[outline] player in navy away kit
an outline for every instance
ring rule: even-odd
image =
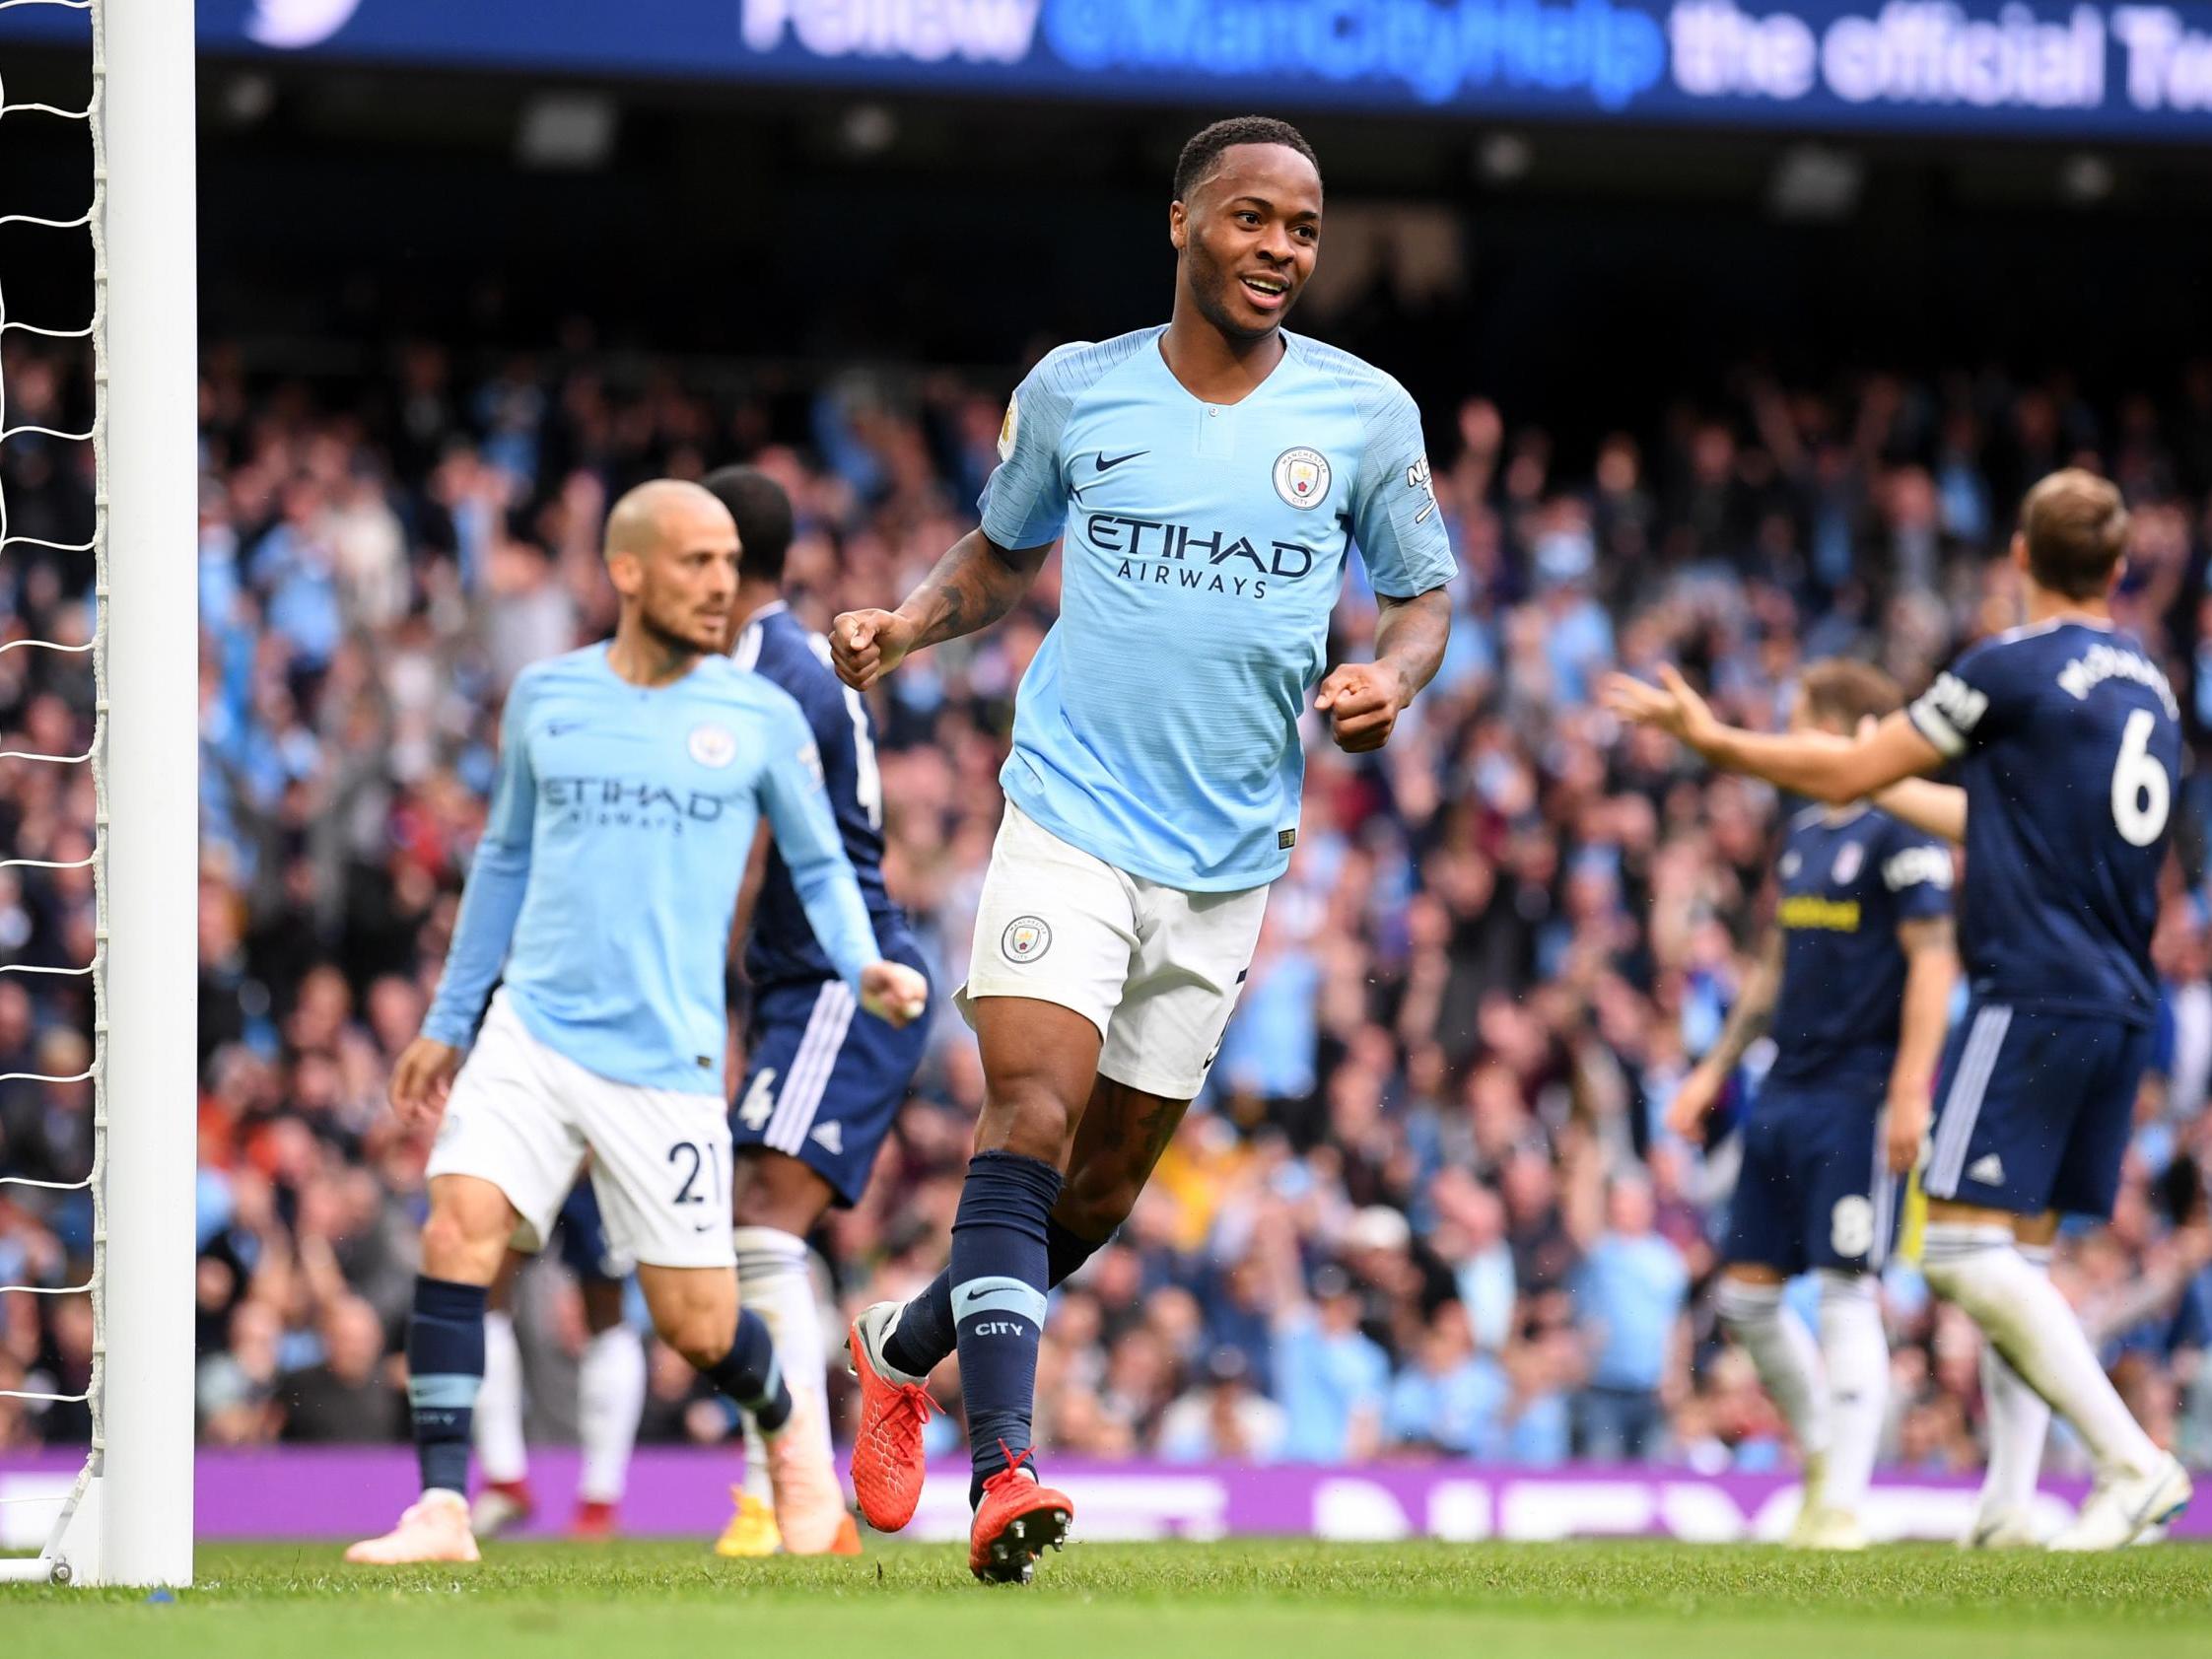
[[[2127,518],[2116,488],[2072,468],[2044,479],[2027,494],[2011,553],[2027,584],[2027,625],[1970,649],[1912,706],[1864,736],[1762,735],[1727,727],[1671,668],[1661,690],[1616,675],[1607,696],[1619,714],[1669,729],[1711,762],[1828,801],[1848,802],[1956,762],[1968,857],[1960,938],[1972,992],[1968,1017],[1947,1050],[1923,1186],[1930,1200],[1923,1268],[1930,1286],[1962,1307],[2032,1390],[2072,1421],[2097,1460],[2097,1486],[2052,1549],[2115,1550],[2186,1505],[2191,1489],[2187,1473],[2131,1418],[2063,1297],[2018,1245],[2048,1240],[2058,1212],[2109,1217],[2159,999],[2149,955],[2180,757],[2178,710],[2166,677],[2135,640],[2112,627],[2109,597],[2123,570]],[[2008,1517],[1983,1514],[1969,1543],[2019,1533]]]
[[[768,847],[744,962],[752,993],[748,1068],[732,1113],[734,1240],[745,1304],[763,1314],[780,1353],[792,1356],[786,1383],[822,1404],[820,1457],[831,1459],[824,1375],[825,1349],[805,1239],[829,1207],[858,1203],[928,1044],[926,1021],[902,1027],[856,1016],[855,1000],[820,947],[783,859]],[[880,955],[927,974],[903,913],[888,897],[881,872],[883,798],[871,715],[862,694],[842,684],[831,667],[827,640],[808,631],[785,606],[781,586],[794,521],[791,503],[780,485],[759,470],[729,466],[707,477],[705,485],[729,511],[740,534],[739,585],[733,609],[733,659],[787,692],[799,706],[818,747],[829,804],[866,905]],[[717,1551],[729,1556],[771,1554],[778,1545],[765,1450],[748,1420],[746,1483]],[[839,1547],[858,1551],[857,1532],[848,1532]]]
[[[1778,864],[1775,929],[1713,1049],[1689,1075],[1669,1108],[1669,1127],[1693,1139],[1753,1041],[1770,1028],[1777,1051],[1744,1131],[1743,1164],[1732,1206],[1718,1308],[1790,1423],[1805,1459],[1805,1498],[1789,1543],[1798,1548],[1851,1550],[1865,1545],[1859,1516],[1884,1421],[1889,1362],[1876,1279],[1893,1238],[1899,1186],[1922,1144],[1957,968],[1951,917],[1952,854],[1941,842],[1877,809],[1814,806],[1793,818]],[[1863,663],[1832,659],[1804,671],[1791,728],[1848,734],[1897,711],[1902,699],[1889,677]],[[1782,1298],[1785,1279],[1810,1269],[1820,1280],[1819,1344]]]

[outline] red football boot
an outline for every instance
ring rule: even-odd
[[[998,1583],[1027,1583],[1032,1575],[1034,1562],[1048,1547],[1057,1550],[1064,1546],[1073,1511],[1071,1501],[1062,1492],[1042,1486],[1033,1474],[1021,1467],[1032,1454],[1027,1450],[1002,1471],[988,1478],[971,1526],[970,1567],[977,1579]]]
[[[924,1426],[935,1408],[924,1380],[896,1370],[882,1354],[881,1346],[901,1303],[883,1302],[864,1309],[852,1323],[847,1341],[852,1372],[861,1387],[861,1408],[850,1471],[862,1515],[879,1532],[894,1533],[910,1523],[919,1501],[925,1478]]]

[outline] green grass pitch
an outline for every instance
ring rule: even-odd
[[[1349,1546],[1283,1542],[1083,1546],[1045,1560],[1032,1587],[984,1589],[967,1576],[964,1553],[949,1546],[885,1546],[853,1560],[720,1561],[691,1544],[494,1547],[478,1568],[347,1568],[328,1544],[202,1548],[198,1587],[152,1606],[141,1593],[0,1586],[0,1638],[9,1654],[219,1655],[227,1659],[481,1659],[488,1654],[588,1654],[603,1659],[986,1659],[1003,1653],[1070,1659],[1261,1659],[1324,1653],[1349,1659],[1663,1659],[1756,1653],[1765,1659],[1906,1659],[2121,1654],[2136,1659],[2212,1656],[2212,1549],[2169,1545],[2107,1556],[1980,1555],[1924,1546],[1879,1550],[1860,1556],[1803,1556],[1768,1548],[1638,1544]]]

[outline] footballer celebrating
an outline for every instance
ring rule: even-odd
[[[1022,381],[1009,405],[976,531],[958,541],[899,609],[844,613],[830,632],[838,672],[864,690],[915,651],[988,627],[1018,602],[1056,541],[1063,545],[1063,610],[1019,684],[1002,820],[981,900],[960,1009],[977,1031],[988,1088],[943,1277],[911,1302],[866,1308],[848,1337],[864,1402],[853,1474],[864,1514],[879,1529],[903,1527],[920,1497],[927,1374],[957,1348],[973,1468],[970,1566],[980,1579],[1025,1581],[1039,1553],[1063,1541],[1073,1507],[1030,1468],[1034,1378],[1047,1290],[1081,1266],[1124,1219],[1215,1056],[1255,947],[1270,883],[1283,872],[1296,837],[1304,762],[1297,725],[1309,699],[1346,751],[1375,751],[1437,666],[1447,639],[1453,560],[1431,486],[1416,405],[1399,384],[1359,360],[1282,328],[1319,254],[1324,192],[1313,149],[1286,123],[1249,116],[1208,126],[1181,152],[1167,223],[1177,270],[1169,323],[1050,352]],[[1324,670],[1327,623],[1355,547],[1378,599],[1375,660]]]

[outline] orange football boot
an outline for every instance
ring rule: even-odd
[[[902,1304],[884,1301],[863,1310],[850,1327],[847,1346],[853,1374],[861,1387],[861,1408],[850,1471],[862,1515],[879,1532],[890,1533],[904,1528],[914,1515],[923,1488],[925,1473],[924,1425],[936,1408],[923,1379],[900,1372],[884,1358],[880,1348]]]
[[[980,1581],[999,1583],[1027,1583],[1032,1577],[1034,1562],[1048,1547],[1057,1551],[1064,1546],[1074,1508],[1063,1492],[1042,1486],[1033,1474],[1021,1467],[1032,1454],[1027,1450],[1004,1469],[987,1479],[971,1527],[970,1569]]]

